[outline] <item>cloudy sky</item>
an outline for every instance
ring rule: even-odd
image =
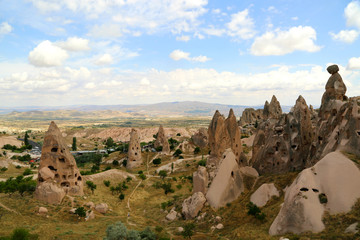
[[[1,0],[0,5],[0,106],[45,106],[89,104],[132,104],[180,101],[198,101],[242,105],[256,105],[261,104],[275,94],[283,105],[293,105],[299,94],[304,96],[308,104],[319,105],[325,84],[330,75],[325,71],[328,65],[335,63],[340,66],[340,72],[348,88],[347,96],[360,95],[360,1],[332,0],[275,0],[271,1],[227,0],[54,0]]]

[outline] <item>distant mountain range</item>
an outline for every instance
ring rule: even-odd
[[[223,114],[227,116],[228,113],[231,107],[237,116],[240,116],[245,108],[251,107],[256,109],[263,108],[263,106],[253,106],[233,105],[217,104],[193,101],[184,101],[182,102],[166,102],[153,104],[131,105],[95,105],[73,106],[63,106],[53,107],[39,106],[17,107],[0,107],[0,111],[1,117],[9,118],[42,118],[47,117],[51,118],[56,116],[59,117],[95,117],[99,116],[118,117],[125,117],[123,118],[131,117],[164,116],[212,116],[217,109]],[[283,112],[288,112],[291,107],[289,106],[282,106]]]

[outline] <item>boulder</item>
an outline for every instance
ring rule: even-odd
[[[100,203],[95,205],[95,210],[100,213],[105,214],[108,210],[109,209],[107,204],[105,203]]]
[[[267,202],[271,199],[272,196],[279,196],[279,191],[278,191],[273,183],[268,183],[270,184],[264,184],[262,185],[251,195],[250,200],[252,202],[259,207],[261,207],[265,206]]]
[[[154,147],[157,148],[161,146],[162,148],[162,152],[167,153],[171,152],[170,151],[170,147],[168,141],[168,139],[166,138],[164,129],[162,125],[160,125],[157,135],[156,141],[154,143]]]
[[[204,204],[206,201],[206,199],[203,193],[201,192],[195,192],[193,195],[184,200],[184,201],[182,205],[182,213],[185,217],[185,219],[192,219],[196,217],[201,209],[202,209]]]
[[[95,204],[92,202],[88,202],[83,205],[90,208],[90,209],[95,208]]]
[[[44,207],[39,207],[38,213],[42,215],[44,214],[45,216],[48,212],[48,209]]]
[[[216,209],[221,207],[234,200],[239,196],[244,189],[243,178],[241,174],[240,169],[235,156],[231,149],[227,149],[224,153],[218,168],[217,173],[212,182],[206,194],[206,198],[211,207]]]
[[[88,210],[86,213],[85,221],[88,221],[95,218],[95,215],[93,211],[92,210]]]
[[[345,233],[351,233],[355,234],[358,233],[359,230],[357,229],[358,223],[358,222],[352,224],[346,228]]]
[[[76,209],[78,208],[73,208],[69,210],[70,213],[75,214],[76,213]]]
[[[297,234],[308,231],[316,233],[322,231],[325,227],[322,221],[323,214],[325,209],[331,214],[346,213],[350,211],[352,207],[360,196],[360,171],[353,161],[352,161],[339,152],[331,152],[313,166],[302,171],[287,190],[285,194],[284,203],[279,213],[272,224],[269,230],[270,235],[275,235],[289,233]]]
[[[133,129],[132,129],[130,133],[130,138],[128,154],[128,159],[126,167],[127,169],[131,169],[140,166],[142,162],[141,153],[140,138],[137,130]]]
[[[206,168],[207,167],[199,166],[197,171],[193,173],[193,192],[201,192],[204,194],[206,194],[208,183],[208,174]]]
[[[220,230],[224,228],[223,224],[220,223],[216,225],[216,229]]]
[[[170,221],[174,221],[177,217],[177,213],[173,208],[170,212],[170,213],[167,214],[165,218],[166,218],[166,220]]]
[[[79,170],[78,169],[74,158],[67,147],[59,129],[55,123],[51,122],[48,130],[45,135],[42,150],[39,169],[37,187],[36,186],[35,197],[40,200],[47,201],[50,203],[60,203],[65,194],[74,195],[83,195],[83,180]]]

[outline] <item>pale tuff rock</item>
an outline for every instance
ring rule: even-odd
[[[299,96],[295,105],[288,114],[285,114],[276,122],[268,120],[261,125],[254,141],[253,148],[253,155],[252,160],[253,166],[260,174],[269,173],[283,173],[296,170],[301,170],[305,167],[309,154],[311,145],[314,138],[314,131],[312,124],[310,111],[303,97]]]
[[[93,211],[92,210],[88,210],[86,213],[85,221],[87,221],[91,220],[95,218],[95,215]]]
[[[321,232],[325,227],[322,221],[322,217],[325,210],[332,214],[345,213],[350,211],[352,207],[360,196],[360,171],[356,165],[348,158],[338,152],[332,152],[327,155],[312,167],[302,171],[285,193],[284,203],[279,213],[270,228],[269,233],[272,235],[282,234],[290,232],[297,234],[308,231],[315,232]],[[327,199],[324,201],[320,202],[320,199]]]
[[[44,207],[39,207],[38,213],[41,215],[46,215],[48,213],[48,209]]]
[[[35,197],[40,200],[53,204],[60,204],[65,194],[74,195],[83,195],[83,179],[76,165],[75,159],[70,153],[66,146],[59,129],[54,122],[51,122],[48,130],[45,135],[40,162],[37,187],[35,193]]]
[[[358,233],[359,230],[357,229],[358,223],[358,222],[351,224],[350,226],[346,228],[345,233],[351,233],[355,234]]]
[[[202,148],[206,147],[208,144],[208,133],[207,129],[203,128],[200,128],[191,138],[194,144],[199,147]]]
[[[247,124],[255,124],[256,121],[258,121],[258,123],[263,120],[263,109],[258,109],[256,110],[252,108],[245,108],[240,119],[240,123],[239,121],[240,126],[243,126]]]
[[[134,168],[140,166],[142,162],[141,153],[140,138],[137,130],[133,129],[132,129],[130,134],[130,138],[128,154],[127,168],[129,169]]]
[[[199,166],[197,171],[193,173],[193,192],[201,192],[204,194],[206,194],[208,183],[208,175],[207,170],[205,167],[201,166]]]
[[[190,143],[186,140],[183,141],[183,142],[179,144],[178,149],[179,149],[184,153],[193,153],[195,148],[193,144]]]
[[[277,119],[282,115],[282,111],[281,106],[275,95],[273,95],[271,100],[270,105],[267,100],[264,105],[263,116],[264,119],[274,118]]]
[[[167,138],[166,138],[164,129],[162,125],[160,125],[157,135],[156,142],[155,140],[154,146],[155,148],[162,147],[162,152],[167,153],[171,152],[170,151],[170,147]]]
[[[227,149],[224,154],[219,165],[217,173],[210,186],[206,194],[206,198],[211,207],[216,209],[226,205],[228,203],[233,201],[238,198],[238,197],[244,189],[243,178],[241,174],[239,166],[233,153],[231,149]]]
[[[185,217],[185,219],[192,219],[196,217],[201,209],[202,209],[204,204],[206,201],[206,199],[203,193],[201,192],[196,192],[191,196],[184,200],[183,204],[182,205],[182,213]]]
[[[265,206],[272,196],[276,196],[279,197],[279,192],[275,186],[274,183],[270,183],[268,184],[264,184],[262,185],[251,195],[250,200],[252,202],[259,207],[261,207]]]
[[[105,203],[100,203],[95,205],[95,210],[100,213],[105,214],[108,210],[109,209],[107,204]]]
[[[216,166],[218,162],[224,152],[227,148],[231,148],[235,156],[236,161],[241,165],[246,166],[248,162],[241,162],[240,156],[242,151],[241,136],[240,129],[236,121],[236,118],[232,109],[230,109],[229,115],[227,119],[225,120],[224,116],[219,113],[219,111],[216,111],[210,124],[208,129],[209,139],[209,145],[211,150],[210,163],[212,159],[214,161]]]
[[[167,214],[165,218],[166,218],[166,220],[170,221],[174,221],[177,217],[177,212],[173,209],[171,209],[170,213]]]

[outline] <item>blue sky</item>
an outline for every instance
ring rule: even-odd
[[[360,95],[360,2],[339,0],[325,1],[293,0],[255,1],[164,0],[2,0],[0,6],[0,106],[111,104],[138,104],[171,101],[198,101],[242,105],[261,105],[275,94],[282,105],[293,105],[299,94],[304,96],[308,104],[319,105],[325,84],[330,75],[325,71],[328,65],[335,63],[340,66],[340,72],[348,88],[347,96]]]

